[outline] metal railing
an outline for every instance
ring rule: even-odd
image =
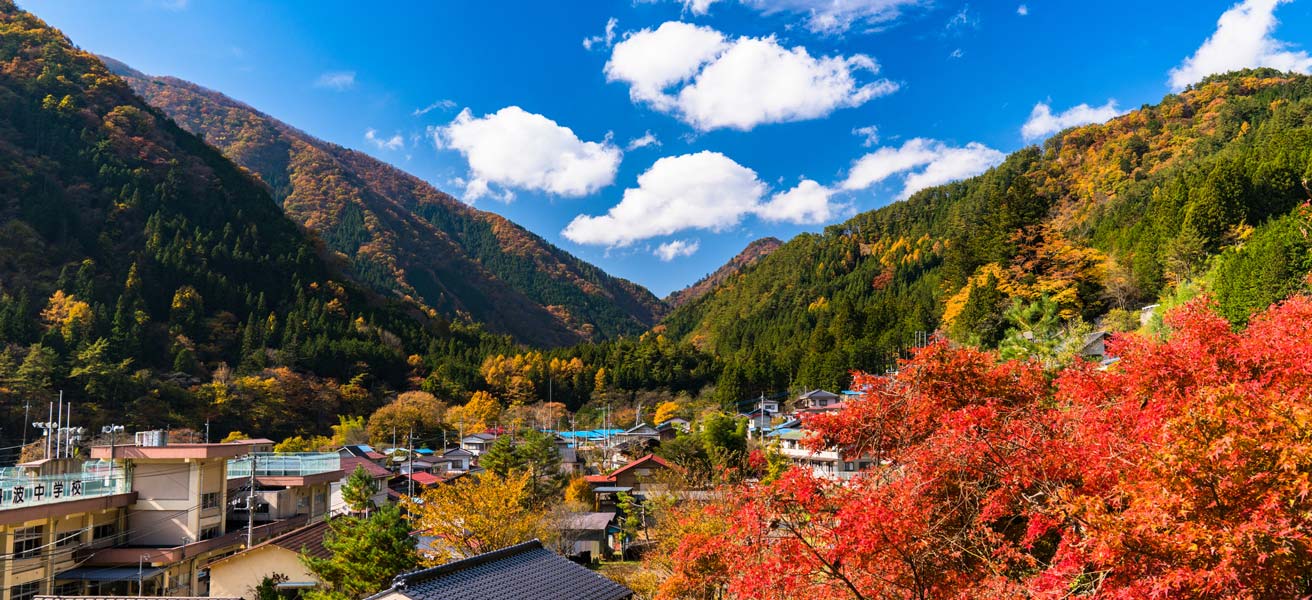
[[[11,509],[127,493],[131,491],[131,477],[122,467],[112,467],[105,463],[87,462],[81,472],[55,475],[43,475],[29,476],[13,470],[7,470],[0,474],[0,510]]]
[[[339,470],[341,469],[340,456],[336,453],[258,453],[254,454],[255,476],[260,477],[293,476],[306,476]],[[244,457],[227,461],[227,478],[231,479],[251,477],[252,457]]]

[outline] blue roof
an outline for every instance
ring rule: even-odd
[[[391,588],[369,597],[374,600],[394,593],[416,600],[544,600],[548,599],[591,600],[623,600],[632,598],[633,592],[626,587],[569,560],[543,547],[537,539],[518,545],[434,567],[396,576]]]
[[[594,438],[598,438],[608,436],[613,436],[625,431],[621,429],[593,429],[589,430],[561,431],[553,432],[565,438],[583,438],[587,439]]]

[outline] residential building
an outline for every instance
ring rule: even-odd
[[[566,514],[560,529],[561,540],[571,554],[578,555],[586,552],[594,559],[610,559],[619,545],[617,537],[620,531],[616,512],[583,512]]]
[[[808,449],[803,441],[812,434],[809,430],[787,427],[779,427],[767,434],[767,439],[778,440],[780,453],[797,466],[811,469],[815,475],[825,477],[841,479],[849,479],[857,473],[871,466],[874,462],[868,458],[853,460],[846,460],[834,449],[815,451]]]
[[[633,597],[633,591],[547,549],[537,539],[517,545],[438,566],[398,575],[389,589],[372,596],[368,600],[625,600]]]
[[[806,392],[798,397],[797,401],[797,407],[798,411],[820,412],[840,409],[842,405],[841,396],[824,390],[817,389]]]
[[[476,433],[465,436],[461,440],[461,447],[475,456],[479,456],[488,450],[498,437],[497,435],[490,433]]]
[[[299,557],[301,553],[320,558],[327,558],[332,553],[322,545],[324,536],[328,530],[328,521],[319,520],[213,562],[209,566],[209,595],[254,598],[253,590],[267,577],[277,574],[287,577],[287,581],[279,585],[279,589],[304,589],[316,587],[324,583],[305,567]]]

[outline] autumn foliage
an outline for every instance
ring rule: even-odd
[[[1166,339],[1127,335],[1112,340],[1110,349],[1122,360],[1106,370],[1081,362],[1053,375],[1034,363],[1000,362],[994,354],[940,343],[925,348],[891,377],[856,375],[856,387],[866,393],[842,412],[812,418],[814,448],[839,446],[846,455],[871,455],[879,465],[846,482],[818,478],[797,468],[772,483],[733,490],[731,504],[715,503],[683,518],[724,524],[692,535],[670,551],[672,573],[662,586],[663,597],[826,598],[1094,597],[1099,598],[1297,598],[1312,593],[1312,499],[1312,298],[1300,295],[1255,317],[1244,331],[1234,331],[1205,298],[1169,313]]]

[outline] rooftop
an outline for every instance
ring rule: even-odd
[[[565,558],[543,547],[537,539],[506,548],[434,567],[400,575],[394,579],[392,587],[372,597],[376,599],[395,594],[418,600],[623,600],[634,597],[631,590]]]
[[[254,453],[250,456],[227,461],[227,478],[232,479],[250,477],[253,457],[256,477],[304,477],[340,471],[342,467],[342,458],[337,452],[317,452],[313,453]]]
[[[122,459],[196,459],[229,458],[245,454],[250,451],[251,444],[244,442],[232,442],[230,443],[195,444],[169,443],[158,446],[140,446],[134,445],[96,446],[91,448],[91,457],[95,459],[107,459],[111,458]]]

